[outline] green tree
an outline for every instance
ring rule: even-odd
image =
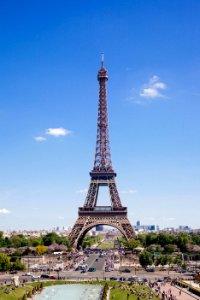
[[[191,237],[186,233],[183,232],[179,233],[176,237],[176,243],[180,250],[183,252],[187,251],[187,246],[185,245],[192,242],[192,241]]]
[[[124,237],[120,236],[118,237],[117,238],[118,242],[119,241],[121,247],[125,247],[124,246],[126,243],[126,239]]]
[[[11,265],[10,261],[10,257],[5,254],[1,253],[0,254],[0,271],[8,271],[10,269]]]
[[[173,261],[174,264],[181,265],[182,261],[180,257],[175,257]]]
[[[161,266],[168,264],[168,256],[166,255],[160,254],[162,255],[159,255],[156,259],[156,260],[155,264],[158,265],[163,265]]]
[[[3,236],[3,232],[1,230],[0,233],[0,247],[4,247],[5,244]]]
[[[139,240],[133,239],[131,239],[127,241],[127,248],[130,249],[134,249],[138,247],[139,245],[140,247],[140,243]]]
[[[155,233],[148,233],[146,236],[146,246],[150,246],[152,244],[157,244],[157,234]]]
[[[145,247],[146,245],[146,234],[138,234],[137,238],[142,246]]]
[[[32,298],[32,293],[33,292],[29,291],[27,296],[28,298]]]
[[[6,236],[3,242],[5,243],[3,243],[3,247],[11,247],[12,246],[11,243],[10,239],[7,237]]]
[[[200,235],[193,233],[192,233],[190,237],[191,237],[192,243],[195,245],[200,245]]]
[[[34,247],[36,247],[43,244],[43,242],[42,238],[38,237],[37,238],[35,237],[33,238],[31,238],[30,243],[31,241],[31,246]]]
[[[25,293],[22,298],[22,300],[27,300],[27,295]]]
[[[165,252],[168,253],[172,253],[176,251],[176,245],[170,244],[166,245],[164,247]]]
[[[42,281],[39,286],[40,289],[43,289],[44,287],[44,283]]]
[[[13,261],[11,268],[12,270],[21,271],[25,270],[25,265],[22,263],[21,262],[18,258],[14,263]]]
[[[50,232],[52,233],[49,233],[46,235],[42,237],[43,241],[43,243],[46,247],[47,246],[54,244],[62,244],[66,245],[67,243],[67,239],[59,236],[54,232]]]
[[[173,234],[163,233],[159,233],[157,237],[157,243],[163,247],[169,244],[172,244],[174,241],[174,236]]]
[[[156,253],[154,252],[160,253],[162,250],[161,246],[156,244],[154,244],[150,245],[150,246],[146,248],[146,250],[152,253]]]
[[[153,261],[153,257],[151,253],[147,251],[143,251],[139,256],[139,261],[141,265],[141,266],[146,267],[149,265],[152,265]]]
[[[29,246],[30,240],[23,235],[12,235],[10,238],[11,247],[16,248]]]

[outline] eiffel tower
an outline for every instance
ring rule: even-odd
[[[120,231],[127,240],[135,237],[134,231],[127,217],[127,208],[122,206],[121,202],[115,181],[116,174],[113,169],[112,165],[110,148],[108,122],[106,85],[108,78],[108,73],[104,66],[104,55],[102,54],[101,68],[98,72],[99,90],[98,115],[97,128],[96,149],[93,170],[90,173],[91,179],[85,202],[83,207],[79,207],[78,218],[68,238],[73,248],[78,248],[80,245],[86,233],[92,228],[98,225],[106,225],[114,227]],[[110,197],[110,206],[97,206],[98,194],[100,186],[108,186]]]

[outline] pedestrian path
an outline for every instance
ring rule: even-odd
[[[180,288],[175,286],[172,286],[168,283],[167,283],[163,286],[162,284],[161,287],[161,295],[164,290],[167,294],[170,289],[172,294],[172,295],[176,296],[176,299],[179,300],[193,300],[197,299],[199,300],[200,298],[200,297],[197,296],[190,293],[185,289]],[[181,290],[181,295],[180,293]]]
[[[110,295],[111,287],[109,287],[107,295],[107,300],[110,300]]]

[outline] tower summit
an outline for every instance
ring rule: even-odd
[[[98,110],[97,129],[96,146],[94,164],[92,171],[90,173],[91,180],[85,201],[84,206],[79,208],[78,218],[69,236],[69,241],[74,248],[78,247],[81,243],[86,233],[92,228],[98,225],[108,225],[116,228],[123,234],[126,239],[134,238],[135,234],[127,216],[127,208],[122,206],[121,202],[115,181],[116,174],[113,170],[111,158],[108,123],[107,94],[107,88],[106,86],[108,78],[108,73],[104,66],[104,54],[102,54],[101,68],[98,72],[97,78],[99,82],[99,91]],[[110,206],[97,206],[98,195],[100,186],[108,186],[110,197]]]
[[[98,72],[97,78],[99,82],[99,96],[98,111],[97,130],[96,147],[94,165],[92,172],[93,173],[98,172],[96,173],[104,172],[108,173],[113,171],[111,159],[110,147],[109,136],[108,121],[107,98],[107,91],[106,86],[108,78],[108,73],[106,69],[104,67],[104,54],[102,54],[102,57],[101,68]]]

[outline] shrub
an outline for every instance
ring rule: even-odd
[[[107,282],[104,286],[104,287],[102,295],[102,300],[106,300],[107,299],[107,295],[109,288]]]

